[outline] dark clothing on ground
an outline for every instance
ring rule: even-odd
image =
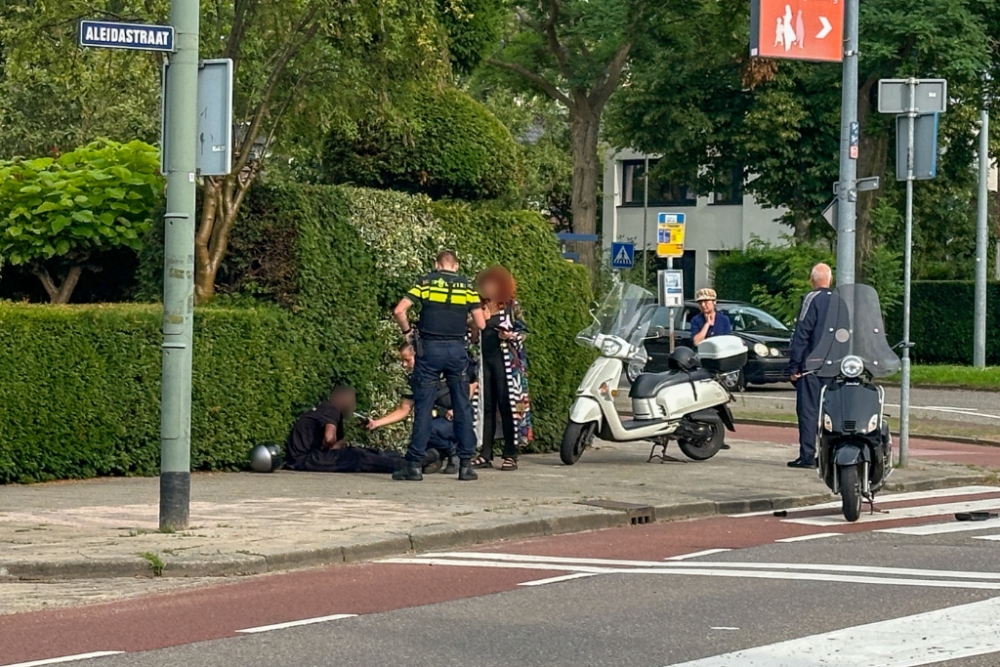
[[[504,440],[503,458],[517,459],[513,411],[511,404],[504,353],[499,335],[502,316],[498,314],[490,318],[481,338],[482,362],[483,437],[481,456],[490,462],[493,458],[493,447],[496,430],[496,420],[499,412]]]
[[[318,472],[365,472],[390,473],[404,466],[403,458],[397,453],[357,447],[346,447],[334,450],[324,448],[325,429],[329,423],[335,426],[338,441],[343,438],[343,417],[338,409],[325,401],[300,416],[294,425],[286,443],[287,467],[294,470]]]
[[[714,336],[730,334],[732,331],[732,325],[727,315],[717,311],[715,314],[715,323],[707,330],[706,339]],[[701,331],[705,324],[706,319],[704,314],[698,313],[691,318],[690,323],[690,330],[692,335]]]
[[[428,443],[429,448],[439,450],[443,459],[457,454],[458,442],[455,432],[455,427],[454,422],[441,415],[433,418],[431,424],[431,434]]]
[[[457,454],[461,460],[468,461],[473,457],[476,445],[469,395],[468,366],[468,354],[463,339],[431,339],[423,341],[422,354],[418,354],[413,375],[414,413],[412,439],[406,455],[407,460],[414,463],[423,461],[432,433],[433,412],[441,376],[443,375],[449,390],[454,417],[453,426],[458,445]]]
[[[831,301],[832,293],[827,287],[809,292],[804,298],[791,343],[789,370],[790,375],[803,373],[806,360],[819,344],[823,336],[823,327]],[[801,376],[796,383],[796,410],[798,419],[800,447],[799,459],[806,462],[814,461],[819,412],[820,394],[825,381],[814,374]]]
[[[421,307],[420,318],[417,327],[423,340],[428,341],[434,339],[453,339],[464,340],[467,328],[467,314],[481,304],[477,293],[468,279],[456,273],[447,271],[435,271],[421,278],[415,286],[407,292],[406,297],[412,303]]]

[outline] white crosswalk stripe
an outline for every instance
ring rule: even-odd
[[[1000,520],[995,519],[984,521],[967,521],[961,522],[953,520],[946,523],[939,523],[883,529],[878,530],[875,532],[916,536],[924,536],[994,529],[1000,526]]]

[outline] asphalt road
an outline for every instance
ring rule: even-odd
[[[973,510],[1000,511],[1000,488],[968,488],[887,496],[856,524],[845,524],[835,503],[790,511],[782,517],[768,513],[634,527],[492,545],[457,553],[423,554],[376,563],[291,573],[121,603],[0,617],[0,666],[107,651],[124,653],[72,663],[93,667],[188,667],[455,666],[817,667],[828,665],[867,667],[994,667],[1000,660],[1000,520],[956,522],[954,513]]]

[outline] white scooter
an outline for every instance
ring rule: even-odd
[[[565,465],[575,464],[596,436],[611,442],[652,441],[650,459],[671,460],[666,454],[666,446],[675,439],[684,454],[693,460],[708,460],[722,448],[726,429],[735,430],[728,403],[733,400],[725,382],[726,375],[738,371],[746,363],[747,349],[742,340],[734,336],[719,336],[703,341],[696,353],[688,347],[678,347],[671,356],[669,372],[641,374],[632,385],[629,394],[632,402],[633,418],[623,421],[614,403],[625,367],[630,361],[643,366],[647,359],[643,343],[657,306],[652,293],[634,285],[620,283],[613,289],[594,317],[596,323],[576,336],[578,344],[598,349],[601,355],[593,363],[578,388],[561,445],[561,459]]]

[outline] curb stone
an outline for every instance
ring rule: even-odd
[[[467,530],[418,528],[405,535],[365,543],[304,551],[290,551],[273,554],[220,554],[218,559],[183,560],[160,554],[165,564],[162,577],[241,576],[375,560],[415,553],[468,547],[481,543],[583,532],[630,525],[625,512],[595,511],[575,515],[520,521]],[[149,563],[137,555],[133,558],[101,560],[83,559],[41,562],[9,561],[0,566],[0,582],[47,579],[91,579],[152,576]],[[731,501],[699,501],[655,507],[657,522],[676,521],[761,511],[781,510],[829,501],[833,494],[821,493],[796,496],[784,496]],[[987,474],[948,477],[905,484],[888,482],[888,491],[921,491],[988,482]]]

